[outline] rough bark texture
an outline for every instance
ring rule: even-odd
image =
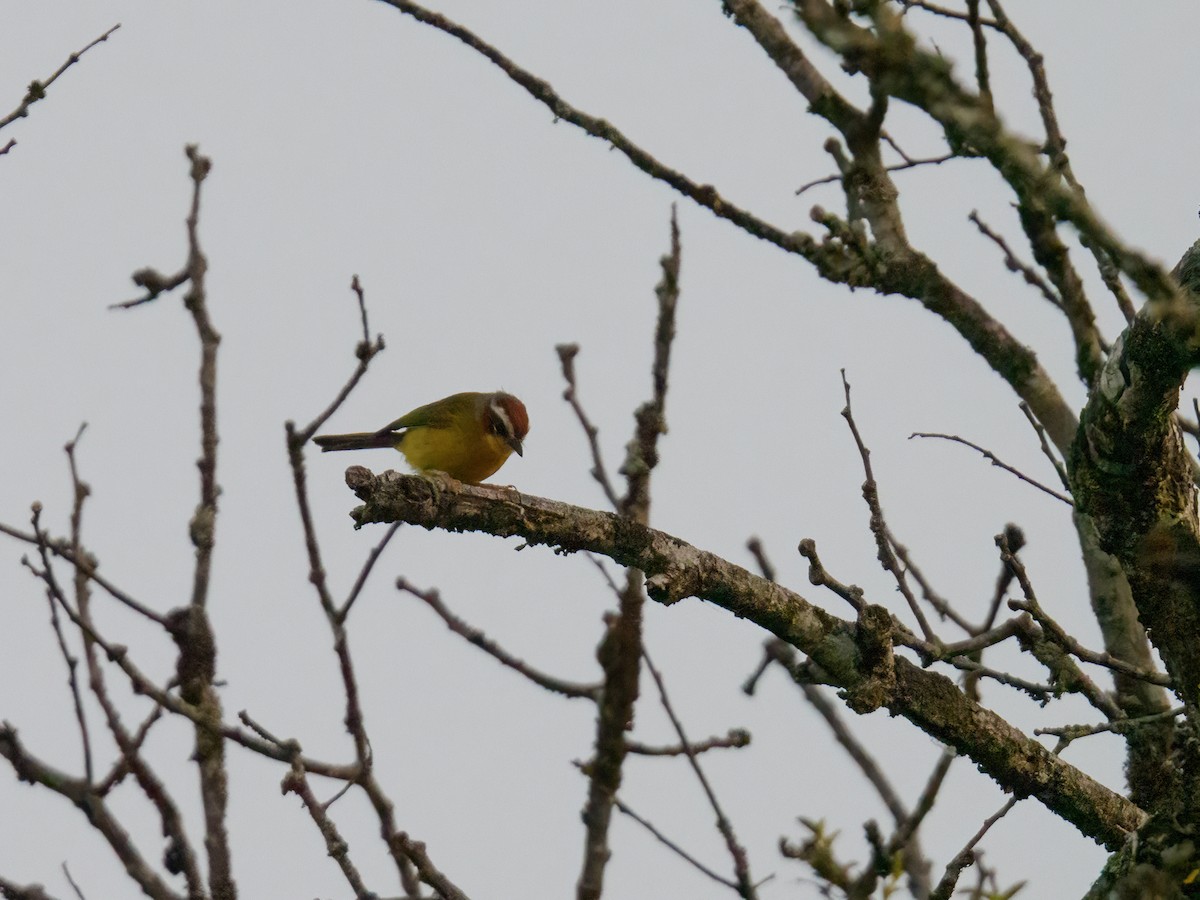
[[[842,620],[809,603],[802,596],[670,535],[610,514],[529,496],[507,489],[467,486],[452,491],[436,479],[387,472],[377,476],[361,466],[349,468],[346,482],[365,504],[351,512],[356,524],[402,521],[432,529],[486,532],[500,537],[519,536],[528,544],[553,546],[561,552],[589,550],[645,572],[650,598],[666,604],[697,596],[756,623],[808,655],[844,693],[850,706],[861,713],[884,706],[893,714],[903,716],[973,760],[979,768],[1017,796],[1033,796],[1086,835],[1114,850],[1122,844],[1130,831],[1141,826],[1145,816],[1137,806],[1067,764],[994,713],[973,702],[950,679],[881,650],[879,636],[885,611],[868,605],[857,623]]]

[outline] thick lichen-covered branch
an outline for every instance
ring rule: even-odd
[[[672,536],[611,514],[524,495],[511,489],[465,486],[452,491],[439,480],[390,472],[377,476],[361,466],[347,469],[347,483],[365,503],[351,514],[357,524],[398,521],[450,531],[479,531],[501,537],[517,536],[528,544],[552,546],[559,552],[591,551],[645,572],[651,598],[666,605],[695,596],[752,621],[809,655],[844,692],[848,703],[861,713],[883,705],[968,757],[1006,789],[1019,796],[1033,796],[1093,839],[1115,849],[1144,819],[1141,809],[1061,760],[994,713],[970,700],[950,679],[880,649],[878,642],[880,620],[891,622],[879,607],[865,606],[857,623],[842,620],[811,604],[800,595]]]
[[[1196,560],[1200,560],[1200,535],[1192,462],[1175,419],[1183,378],[1199,360],[1187,322],[1146,307],[1118,342],[1083,413],[1079,435],[1069,461],[1073,492],[1080,508],[1093,518],[1103,548],[1117,557],[1131,582],[1137,607],[1187,703],[1195,708],[1200,700],[1200,654],[1193,639],[1200,628],[1200,613],[1196,601]]]

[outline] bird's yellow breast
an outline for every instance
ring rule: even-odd
[[[511,447],[497,435],[489,433],[469,437],[456,428],[413,427],[403,433],[396,445],[413,468],[420,471],[436,470],[444,472],[457,480],[469,483],[479,483],[496,472],[512,453]]]

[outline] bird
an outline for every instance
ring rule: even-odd
[[[439,471],[460,482],[478,484],[496,472],[513,452],[523,457],[523,443],[529,428],[528,412],[522,401],[508,392],[461,392],[416,408],[375,432],[315,436],[314,441],[324,452],[389,447],[399,450],[412,468],[420,472]]]

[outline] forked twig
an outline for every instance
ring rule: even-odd
[[[879,498],[879,492],[870,461],[870,452],[863,440],[853,417],[850,394],[850,386],[843,369],[841,374],[846,404],[842,411],[850,429],[861,458],[865,475],[862,494],[870,510],[870,529],[875,539],[878,560],[886,571],[891,573],[916,620],[926,641],[935,644],[937,639],[908,583],[906,573],[893,552],[890,535]]]

